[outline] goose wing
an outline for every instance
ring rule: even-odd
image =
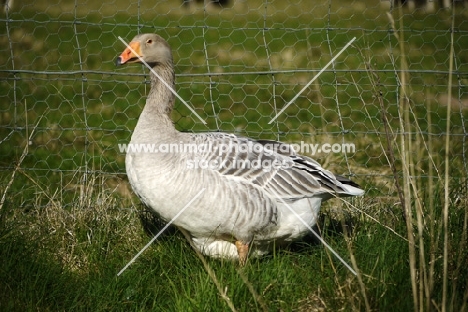
[[[295,200],[308,197],[321,197],[325,199],[335,196],[344,196],[361,195],[363,192],[358,185],[343,177],[337,176],[321,167],[319,163],[311,158],[298,155],[290,145],[276,141],[264,140],[254,140],[232,134],[220,133],[200,133],[191,135],[192,142],[203,148],[196,153],[195,161],[204,165],[204,168],[215,171],[227,179],[241,180],[258,186],[270,194],[289,200]]]

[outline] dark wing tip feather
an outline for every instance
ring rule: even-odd
[[[340,175],[335,175],[336,179],[343,184],[349,185],[357,188],[361,188],[360,185],[345,177]]]

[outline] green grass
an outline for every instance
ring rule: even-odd
[[[76,6],[70,1],[51,6],[47,0],[19,7],[0,23],[0,42],[0,143],[0,309],[4,311],[44,310],[225,311],[230,310],[206,268],[179,232],[162,236],[118,278],[116,274],[150,239],[140,224],[141,211],[124,175],[124,156],[117,151],[117,143],[128,143],[148,90],[146,71],[138,66],[115,69],[114,60],[124,47],[116,36],[129,40],[138,32],[158,32],[169,41],[174,51],[179,94],[208,122],[205,127],[178,101],[172,117],[179,131],[228,131],[256,138],[322,143],[354,142],[357,152],[351,155],[311,155],[338,174],[350,175],[367,190],[366,197],[349,202],[329,201],[324,207],[320,224],[324,238],[349,264],[354,256],[359,274],[356,278],[322,246],[306,242],[260,259],[251,259],[243,270],[231,262],[206,259],[236,310],[308,311],[343,310],[407,311],[415,309],[414,298],[423,309],[442,309],[444,279],[448,280],[446,310],[466,310],[468,279],[466,159],[466,75],[468,67],[466,10],[456,8],[454,27],[454,83],[448,87],[451,11],[429,14],[404,12],[401,25],[397,9],[390,19],[375,1],[310,5],[304,1],[269,1],[265,11],[265,1],[237,1],[235,7],[221,11],[183,10],[168,1],[142,2],[139,7],[120,0],[111,5],[96,1]],[[335,63],[271,125],[267,123],[354,35],[358,39]],[[406,224],[391,165],[397,169],[396,177],[405,190],[413,218]],[[448,222],[444,228],[444,164],[450,160]],[[446,127],[450,116],[450,144],[446,158]],[[448,88],[452,88],[452,111],[447,113]],[[388,120],[389,136],[385,135],[384,115]],[[401,182],[413,180],[414,189]],[[445,233],[450,233],[448,244],[443,241]],[[343,224],[353,224],[349,234]],[[407,243],[414,236],[417,247]],[[408,70],[405,74],[402,60],[406,60]],[[409,105],[400,96],[405,91]],[[416,254],[416,264],[409,261]]]
[[[99,187],[101,181],[92,179],[80,198],[74,198],[72,209],[62,209],[60,200],[45,192],[37,196],[47,196],[46,205],[18,207],[9,202],[3,207],[0,231],[0,254],[2,258],[0,304],[3,310],[141,310],[172,311],[227,310],[227,306],[220,297],[210,277],[182,235],[171,232],[159,239],[120,276],[115,275],[149,239],[139,221],[139,208],[125,209],[121,207],[122,201],[114,199],[114,195]],[[363,213],[345,206],[341,219],[329,205],[320,223],[323,237],[336,251],[347,259],[351,249],[365,284],[367,297],[372,310],[388,310],[395,306],[402,310],[412,310],[411,287],[408,277],[407,242],[391,231],[404,235],[405,229],[397,207],[391,203],[365,198],[353,202]],[[306,310],[325,307],[332,310],[365,310],[364,300],[358,286],[357,279],[322,246],[305,241],[292,249],[279,250],[275,254],[259,259],[252,259],[245,268],[241,269],[269,310]],[[207,260],[236,308],[241,311],[261,309],[261,305],[252,295],[240,275],[238,265],[229,261]],[[453,245],[450,258],[450,281],[457,285],[458,293],[454,294],[454,306],[461,306],[466,279],[466,266],[456,261],[468,257],[467,248],[459,249]],[[462,242],[463,220],[466,216],[466,189],[461,181],[453,186],[454,194],[465,197],[451,206],[450,229],[454,229],[452,243]],[[428,242],[435,240],[440,244],[438,249],[427,251],[437,259],[442,253],[441,238],[430,237],[427,232],[423,238]],[[440,301],[440,274],[435,275],[434,301]],[[352,232],[347,235],[343,233],[340,219],[352,227]],[[423,202],[429,202],[429,196],[439,202],[439,194],[426,194]],[[442,205],[436,203],[434,217],[440,218]],[[365,215],[370,214],[379,219],[378,224]],[[440,260],[436,264],[436,272],[440,272]]]

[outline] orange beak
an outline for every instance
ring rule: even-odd
[[[130,42],[129,47],[127,47],[117,59],[116,61],[116,65],[122,65],[126,63],[132,63],[139,62],[138,56],[141,56],[140,42]],[[132,52],[132,51],[136,52],[136,54]]]

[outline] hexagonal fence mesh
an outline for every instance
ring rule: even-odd
[[[468,28],[466,3],[458,1],[453,9],[447,2],[406,1],[402,8],[391,1],[305,1],[301,0],[149,1],[59,1],[32,0],[26,3],[5,0],[0,17],[0,119],[0,188],[26,204],[35,200],[37,190],[42,189],[65,198],[72,193],[81,192],[91,176],[99,176],[101,181],[118,194],[126,196],[124,156],[118,145],[128,143],[149,89],[148,70],[143,66],[115,68],[115,60],[125,47],[118,37],[128,42],[138,33],[158,33],[170,43],[174,56],[178,93],[206,122],[206,126],[178,99],[172,119],[180,131],[226,131],[258,139],[272,139],[309,146],[303,153],[316,159],[327,168],[354,179],[366,188],[371,196],[396,197],[395,177],[399,178],[403,166],[400,155],[407,152],[415,160],[411,172],[416,178],[439,177],[441,173],[428,169],[428,161],[443,171],[446,134],[450,135],[451,177],[465,177],[467,172],[466,139],[468,52]],[[409,142],[407,151],[402,151],[401,138]],[[352,144],[353,150],[344,151],[343,144]],[[354,42],[332,61],[354,37]]]

